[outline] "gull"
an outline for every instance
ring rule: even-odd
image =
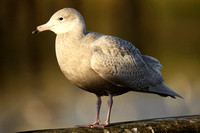
[[[97,97],[97,112],[95,122],[87,125],[81,125],[84,127],[104,127],[110,125],[110,120],[111,110],[113,103],[113,96],[117,96],[125,93],[130,91],[134,91],[138,92],[156,94],[165,97],[169,96],[173,98],[178,97],[182,98],[182,97],[169,88],[163,84],[164,80],[159,69],[163,68],[158,60],[150,56],[142,55],[138,49],[131,43],[125,40],[121,39],[117,37],[106,35],[86,30],[86,26],[83,18],[81,14],[76,10],[72,8],[65,8],[58,11],[52,16],[48,22],[44,24],[37,27],[32,33],[38,33],[44,31],[49,30],[53,32],[57,35],[55,44],[56,50],[56,56],[61,70],[69,81],[70,81],[75,85],[84,90],[95,94]],[[100,124],[100,108],[102,103],[101,98],[103,96],[109,96],[108,105],[108,111],[106,121],[102,124]]]

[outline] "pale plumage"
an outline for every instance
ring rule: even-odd
[[[86,126],[105,126],[109,124],[110,120],[110,113],[112,105],[112,97],[118,95],[125,93],[129,91],[134,91],[150,93],[154,93],[163,96],[182,97],[173,91],[163,84],[163,79],[161,75],[160,70],[162,67],[158,60],[150,56],[142,55],[138,49],[133,45],[129,42],[116,37],[101,34],[93,32],[86,31],[85,24],[83,19],[79,12],[74,9],[70,8],[66,8],[56,12],[46,24],[37,27],[37,29],[32,33],[40,32],[46,30],[51,30],[57,34],[56,41],[56,53],[59,65],[61,69],[67,78],[73,83],[81,88],[85,90],[96,94],[98,98],[97,103],[97,115],[96,119],[94,123]],[[103,125],[99,125],[99,112],[101,104],[101,100],[100,97],[104,95],[109,95],[109,103],[108,101],[109,109],[107,119]]]
[[[143,55],[142,55],[138,49],[134,47],[131,43],[116,37],[110,36],[101,36],[101,37],[91,44],[92,50],[91,65],[92,69],[96,72],[104,79],[115,85],[125,87],[131,88],[134,91],[138,91],[150,93],[157,93],[161,95],[166,96],[168,95],[172,97],[176,96],[180,97],[179,95],[174,92],[164,85],[161,83],[164,81],[159,70],[162,66],[157,59],[154,58],[149,56]]]

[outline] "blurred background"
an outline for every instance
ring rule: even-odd
[[[63,75],[58,66],[55,54],[55,34],[51,32],[45,32],[34,35],[30,34],[34,28],[39,25],[47,22],[53,13],[62,8],[67,7],[72,7],[78,10],[84,17],[88,30],[120,37],[133,43],[143,54],[152,56],[158,59],[164,67],[161,71],[165,80],[165,84],[185,98],[183,99],[162,98],[156,95],[146,94],[131,92],[114,98],[114,104],[111,117],[111,122],[116,122],[137,120],[161,117],[200,114],[200,34],[200,0],[194,0],[119,0],[61,0],[57,1],[53,0],[1,0],[0,9],[0,132],[5,133],[28,130],[32,130],[50,128],[61,128],[72,127],[79,124],[86,124],[94,121],[96,110],[96,96],[80,89],[71,84]],[[103,103],[101,111],[101,122],[105,121],[107,110],[107,103],[108,97],[103,97]]]

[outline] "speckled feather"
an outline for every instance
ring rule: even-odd
[[[159,87],[159,85],[161,89],[163,94],[168,94],[170,92],[172,96],[176,94],[171,91],[166,87],[165,89],[161,88],[163,87],[162,82],[164,81],[159,70],[162,67],[158,60],[152,57],[142,55],[138,49],[133,45],[129,42],[116,37],[104,35],[100,35],[102,36],[99,38],[91,44],[92,51],[91,64],[92,69],[96,72],[104,79],[115,85],[120,86],[132,88],[132,90],[139,91],[150,91],[160,93]],[[155,87],[155,85],[157,89],[151,89]],[[91,33],[94,34],[96,33]]]

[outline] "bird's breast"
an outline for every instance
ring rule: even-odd
[[[71,82],[80,87],[83,88],[86,86],[90,86],[88,85],[93,82],[93,80],[97,78],[98,75],[91,69],[90,60],[91,56],[89,51],[88,49],[83,47],[77,47],[72,45],[74,44],[64,44],[60,43],[59,46],[57,43],[56,46],[56,55],[58,63],[60,67],[60,68],[64,74]]]

